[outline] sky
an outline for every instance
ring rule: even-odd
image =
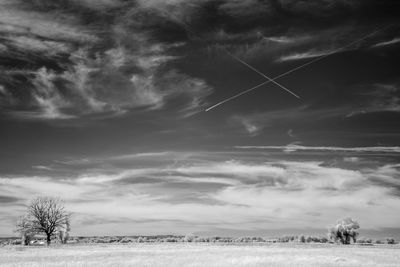
[[[0,0],[0,236],[12,236],[16,218],[24,213],[31,199],[41,195],[61,197],[72,214],[72,235],[196,234],[211,235],[275,235],[295,233],[325,233],[327,226],[348,215],[359,221],[363,234],[381,236],[400,235],[400,76],[400,40],[399,1],[391,0],[57,0]],[[293,72],[270,82],[205,112],[216,104],[296,68]]]

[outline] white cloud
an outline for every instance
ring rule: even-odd
[[[2,31],[9,31],[9,33],[16,33],[15,31],[21,33],[32,34],[51,39],[62,40],[69,40],[87,43],[92,43],[98,40],[93,34],[82,28],[74,18],[70,16],[60,16],[56,14],[43,13],[39,13],[32,11],[24,11],[18,8],[18,2],[11,3],[13,4],[5,5],[0,10],[0,22],[2,25]]]
[[[342,147],[320,146],[312,146],[290,145],[284,146],[236,146],[236,148],[243,149],[263,149],[282,150],[288,152],[292,152],[305,150],[310,151],[323,151],[344,152],[360,152],[383,153],[400,153],[400,147],[395,146],[387,147],[383,146],[371,147]]]
[[[336,53],[336,51],[334,50],[328,50],[320,51],[313,50],[309,51],[301,53],[296,53],[283,56],[282,56],[276,61],[282,62],[296,60],[300,60],[304,59],[313,58],[330,55]]]
[[[11,36],[4,39],[11,41],[12,45],[22,50],[30,50],[33,52],[40,52],[52,56],[56,55],[59,53],[66,53],[70,51],[69,45],[61,42],[48,41],[44,41],[39,39],[25,36]]]
[[[237,205],[244,205],[251,209],[264,211],[263,215],[282,220],[278,228],[306,226],[322,227],[341,217],[345,214],[353,216],[359,219],[365,228],[395,227],[394,221],[398,222],[400,217],[393,214],[393,210],[399,207],[400,203],[396,196],[392,194],[389,188],[374,186],[368,180],[377,173],[381,173],[382,169],[355,171],[322,166],[317,162],[282,162],[284,169],[282,176],[287,179],[287,183],[276,186],[265,186],[243,185],[228,187],[218,192],[215,197],[221,201]],[[312,223],[316,218],[307,218],[307,213],[317,211],[321,214],[317,223]],[[371,214],[384,214],[391,218],[384,222]],[[384,166],[388,173],[399,175],[399,171],[390,166]]]
[[[251,136],[255,136],[259,135],[262,131],[264,127],[269,126],[266,124],[262,124],[258,123],[258,121],[251,118],[246,117],[242,116],[233,116],[231,119],[232,123],[234,124],[238,124],[244,129],[245,133]]]
[[[259,160],[213,160],[205,161],[206,154],[202,154],[199,160],[177,153],[168,152],[168,161],[164,153],[134,154],[134,157],[118,156],[110,158],[111,162],[144,159],[149,160],[155,157],[157,164],[151,167],[130,169],[111,168],[105,169],[91,168],[71,177],[61,177],[57,175],[0,177],[0,196],[15,196],[21,200],[2,205],[0,211],[14,217],[24,210],[20,205],[37,195],[56,195],[65,199],[69,210],[74,214],[74,233],[83,233],[89,230],[85,225],[86,220],[97,220],[99,225],[94,228],[111,234],[118,233],[110,228],[112,224],[116,230],[123,225],[137,225],[137,233],[152,233],[150,225],[160,227],[167,232],[172,232],[209,230],[215,228],[256,229],[303,228],[307,227],[324,228],[337,219],[347,215],[357,218],[364,229],[394,227],[400,223],[400,216],[394,211],[400,209],[400,202],[397,195],[399,186],[400,168],[398,164],[390,164],[353,170],[327,166],[321,162],[315,161]],[[98,218],[113,218],[117,220],[102,228],[103,220]],[[173,158],[180,158],[173,164],[169,164]],[[357,161],[350,160],[347,164],[357,164]],[[166,221],[175,221],[175,224],[167,224]],[[103,232],[91,233],[95,234],[106,234]],[[319,214],[317,221],[314,214]]]
[[[55,89],[54,80],[56,76],[55,72],[49,71],[44,67],[36,72],[34,81],[35,89],[32,93],[32,96],[36,106],[40,110],[33,111],[29,111],[15,112],[15,115],[20,116],[25,118],[46,119],[64,119],[73,118],[73,116],[67,115],[62,113],[61,109],[69,106],[69,104],[57,90]]]
[[[48,166],[38,165],[34,165],[36,166],[32,166],[32,168],[39,170],[49,171],[54,170],[50,167]]]
[[[274,42],[281,44],[292,44],[296,43],[297,45],[303,43],[307,41],[311,41],[316,38],[315,37],[308,35],[289,36],[283,36],[271,36],[270,37],[264,36],[262,37],[266,40]]]

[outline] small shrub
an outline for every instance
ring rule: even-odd
[[[121,243],[129,243],[133,242],[133,239],[126,237],[125,237],[121,239],[120,242]]]
[[[328,238],[324,237],[321,237],[320,239],[320,243],[327,243],[328,242]]]
[[[21,245],[22,243],[22,241],[20,240],[15,240],[11,241],[11,244],[14,245]]]
[[[141,237],[141,236],[137,238],[137,242],[139,243],[143,243],[147,242],[147,238],[145,237]]]
[[[194,242],[196,238],[196,236],[192,234],[186,234],[184,238],[184,241],[187,242]]]
[[[396,243],[395,239],[391,238],[387,238],[387,244],[392,244],[390,245],[396,244]]]

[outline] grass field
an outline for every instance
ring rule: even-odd
[[[151,267],[158,266],[252,266],[400,266],[400,249],[399,245],[391,246],[374,246],[370,247],[354,246],[341,246],[326,244],[291,244],[233,245],[190,243],[172,244],[161,244],[97,245],[73,245],[48,247],[16,247],[8,246],[0,248],[0,266],[27,266],[31,267],[84,266],[147,266]]]

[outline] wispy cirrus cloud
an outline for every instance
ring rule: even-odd
[[[311,50],[311,51],[300,53],[296,53],[288,55],[282,56],[276,61],[281,62],[282,62],[294,60],[299,60],[312,58],[324,56],[334,54],[335,52],[334,50],[318,51]]]
[[[153,12],[156,6],[132,3],[128,4],[121,1],[80,1],[58,2],[45,1],[9,2],[2,2],[0,31],[4,36],[4,54],[0,55],[7,58],[6,64],[12,60],[31,67],[23,72],[10,72],[3,86],[8,92],[15,91],[16,84],[23,82],[24,86],[32,89],[19,92],[24,95],[20,104],[8,109],[19,118],[33,119],[71,119],[89,115],[121,115],[132,109],[147,111],[159,110],[172,107],[168,103],[175,101],[173,109],[183,117],[189,116],[200,109],[205,103],[205,98],[212,93],[212,88],[203,80],[186,74],[174,68],[164,68],[179,58],[173,51],[185,44],[181,42],[166,42],[158,36],[159,21],[171,20],[158,11],[156,16],[149,16],[148,11]],[[176,6],[171,2],[171,9]],[[143,22],[142,17],[149,18]],[[15,51],[8,55],[8,51]],[[19,109],[22,104],[25,108]]]
[[[53,39],[67,42],[71,41],[82,42],[96,42],[98,39],[95,34],[79,23],[79,21],[76,17],[69,15],[63,16],[59,16],[55,13],[49,12],[35,12],[35,9],[24,9],[22,1],[3,1],[0,5],[2,8],[0,11],[0,31],[9,34],[15,34],[20,35],[25,34],[29,36]]]
[[[357,8],[369,10],[371,4],[358,1],[321,2],[291,1],[262,2],[229,0],[225,1],[139,1],[129,2],[117,0],[85,1],[5,1],[1,3],[0,32],[4,37],[0,48],[1,54],[7,64],[11,61],[13,66],[6,66],[8,77],[0,80],[3,86],[10,92],[22,86],[33,90],[19,91],[14,95],[23,95],[20,105],[8,106],[22,117],[49,119],[78,118],[91,115],[108,116],[125,114],[132,110],[144,112],[171,109],[181,117],[188,117],[205,107],[206,99],[214,92],[209,82],[203,77],[187,73],[180,65],[187,55],[188,50],[198,45],[205,49],[212,47],[218,52],[218,46],[227,46],[237,55],[252,58],[266,57],[271,59],[284,62],[326,55],[335,51],[331,49],[349,40],[349,36],[357,30],[355,26],[332,25],[327,28],[312,26],[306,21],[298,20],[298,16],[305,13],[317,21],[326,22],[333,18],[349,18]],[[55,101],[51,98],[38,105],[36,91],[40,91],[33,82],[38,72],[43,69],[55,74],[53,92],[65,101]],[[281,14],[291,14],[287,21],[280,21]],[[68,107],[56,104],[67,101]],[[21,66],[29,67],[24,74]],[[303,23],[291,23],[297,20]],[[277,20],[283,23],[271,23]],[[332,40],[333,33],[336,38]]]
[[[363,100],[365,104],[354,109],[347,114],[346,117],[351,118],[351,117],[363,115],[371,113],[386,112],[391,112],[398,113],[400,110],[400,92],[399,88],[397,84],[374,84],[369,86],[370,90],[355,93],[359,96],[359,98]]]

